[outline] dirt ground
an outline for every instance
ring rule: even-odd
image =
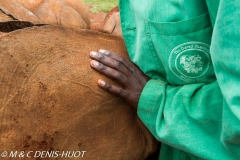
[[[93,13],[89,11],[90,19],[90,23],[91,21],[90,25],[90,29],[94,30],[98,30],[102,28],[103,23],[105,16],[106,18],[107,13],[103,12],[104,11],[100,11],[97,13]],[[88,10],[90,10],[93,6],[91,5],[87,5]]]

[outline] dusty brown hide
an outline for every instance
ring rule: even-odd
[[[117,6],[113,8],[106,16],[104,20],[104,23],[101,31],[107,33],[114,34],[112,35],[122,36],[122,32],[120,20],[120,16],[119,7]]]
[[[1,150],[12,151],[26,151],[87,151],[83,159],[92,160],[139,160],[144,159],[156,149],[157,142],[139,120],[134,109],[122,100],[104,91],[97,86],[97,81],[99,78],[108,79],[92,69],[89,64],[90,60],[89,56],[89,52],[93,50],[108,49],[127,57],[127,52],[122,38],[85,30],[70,29],[54,26],[42,26],[19,30],[9,33],[1,37],[0,42],[0,133],[0,142]]]
[[[111,16],[113,14],[116,12],[119,12],[119,6],[117,6],[113,8],[109,11],[104,19],[104,23],[106,23],[107,20],[108,22],[108,20]]]
[[[9,16],[13,17],[15,19],[22,21],[27,21],[31,22],[35,24],[50,24],[59,25],[71,28],[89,28],[90,22],[90,20],[87,9],[83,1],[81,0],[1,0],[0,3],[0,8],[2,12]]]
[[[6,14],[2,11],[0,9],[0,22],[10,21],[14,20],[14,18]]]

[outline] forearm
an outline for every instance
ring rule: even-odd
[[[160,80],[150,80],[145,87],[141,95],[139,103],[138,114],[140,118],[158,140],[181,150],[185,151],[206,159],[231,159],[233,156],[227,150],[220,141],[222,129],[222,106],[223,98],[217,82],[215,82],[208,84],[201,83],[175,87],[168,84]]]
[[[240,37],[240,29],[239,31],[240,22],[239,18],[240,12],[240,5],[239,1],[235,0],[231,1],[222,0],[219,7],[218,15],[214,29],[212,40],[211,53],[212,51],[212,59],[219,85],[224,97],[223,110],[223,120],[222,129],[221,140],[228,150],[229,150],[240,159],[240,91],[240,69],[240,55],[239,57],[240,49],[239,45]]]

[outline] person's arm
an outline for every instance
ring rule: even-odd
[[[236,0],[230,2],[226,0],[221,0],[217,12],[217,1],[209,1],[208,6],[213,17],[214,28],[211,46],[211,56],[215,71],[217,81],[210,84],[192,84],[183,86],[175,87],[169,85],[165,82],[158,80],[150,80],[145,86],[140,98],[138,113],[141,118],[151,131],[156,138],[170,145],[194,154],[205,157],[207,159],[240,159],[240,71],[240,19],[238,18],[240,14],[240,3]]]
[[[219,5],[218,17],[214,26],[214,30],[211,47],[211,56],[215,69],[217,81],[209,84],[200,83],[175,87],[161,80],[148,79],[148,77],[141,73],[136,66],[134,70],[139,74],[132,74],[130,70],[134,65],[129,62],[128,63],[110,52],[106,55],[96,56],[90,56],[101,64],[91,67],[106,75],[113,78],[121,84],[123,88],[114,86],[102,80],[99,81],[99,86],[108,91],[124,98],[134,106],[138,108],[138,115],[144,123],[158,140],[169,145],[201,157],[207,159],[240,159],[240,98],[240,59],[238,55],[240,52],[240,48],[238,43],[240,40],[240,29],[239,31],[240,22],[239,18],[240,12],[240,3],[235,0],[231,2],[224,0]]]
[[[99,86],[107,91],[122,97],[135,107],[138,108],[138,115],[154,136],[160,141],[179,149],[207,159],[233,159],[233,156],[220,141],[221,137],[223,121],[222,122],[223,101],[223,97],[217,82],[214,82],[210,84],[201,83],[197,84],[192,84],[181,86],[171,86],[164,81],[151,79],[151,80],[141,72],[139,68],[129,61],[124,59],[116,54],[106,51],[101,51],[101,53],[91,52],[90,56],[94,59],[90,64],[93,68],[111,78],[115,79],[123,87],[118,87],[99,79]]]
[[[240,159],[240,17],[239,19],[240,11],[240,2],[237,0],[229,1],[225,0],[221,0],[220,3],[217,17],[213,33],[211,51],[213,64],[215,69],[215,73],[221,90],[223,94],[223,100],[222,125],[221,140],[223,144],[226,148]]]
[[[171,86],[165,82],[158,80],[149,80],[141,94],[138,110],[138,114],[145,124],[151,131],[156,138],[165,143],[185,151],[207,159],[240,159],[240,84],[240,44],[240,19],[238,18],[240,14],[240,4],[238,0],[230,1],[222,0],[217,13],[217,18],[215,22],[211,46],[211,56],[217,77],[217,81],[210,84],[193,84],[176,87]],[[209,4],[214,3],[214,1],[209,1]],[[208,6],[214,8],[215,3],[213,6]]]
[[[171,86],[167,83],[160,80],[150,79],[144,88],[139,101],[138,110],[138,114],[140,118],[158,140],[164,143],[179,149],[195,155],[205,159],[234,159],[232,154],[228,151],[220,141],[221,137],[223,121],[222,122],[223,98],[217,82],[209,84],[199,83],[201,84],[191,84],[177,87]]]

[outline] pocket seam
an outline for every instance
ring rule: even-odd
[[[157,34],[161,35],[170,36],[183,35],[193,33],[207,28],[212,27],[212,26],[209,13],[208,12],[206,13],[201,15],[194,18],[193,18],[186,20],[174,22],[155,22],[147,20],[145,20],[149,27],[147,33],[148,34]],[[196,26],[193,26],[194,25]]]
[[[156,54],[154,54],[158,51],[156,51],[154,45],[152,41],[151,34],[146,34],[148,46],[149,47],[149,51],[150,51],[152,55],[156,66],[157,66],[158,70],[162,70],[161,65],[161,64],[163,65],[164,69],[164,71],[163,75],[165,76],[167,75],[166,72],[166,68],[163,64],[164,64],[162,59]],[[150,27],[149,23],[145,23],[146,29],[149,30],[150,30]],[[159,58],[160,60],[160,61],[158,60]]]
[[[163,34],[160,35],[171,37],[172,36],[185,35],[198,32],[209,28],[213,26],[209,26],[207,27],[202,29],[192,32],[181,34],[169,35],[165,34],[167,35]],[[160,34],[158,33],[146,33],[150,35],[153,34]]]

